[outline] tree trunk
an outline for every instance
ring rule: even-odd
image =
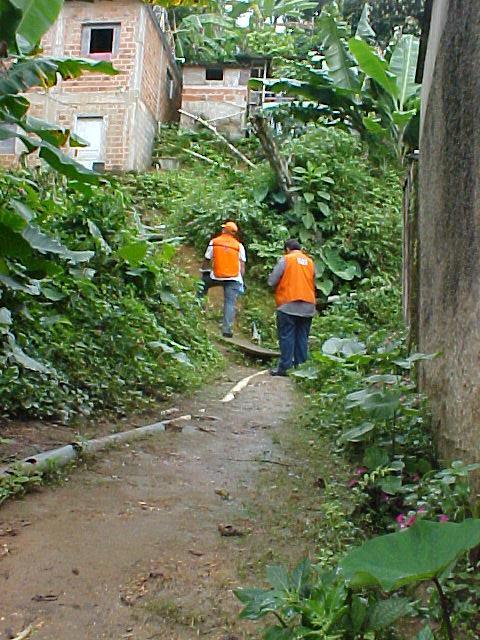
[[[285,195],[287,204],[290,208],[293,204],[293,195],[291,191],[292,182],[287,161],[281,156],[275,139],[264,117],[258,114],[251,116],[251,122],[253,130],[260,142],[266,157],[277,179],[278,185],[281,190]]]

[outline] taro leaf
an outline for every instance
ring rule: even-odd
[[[379,484],[383,492],[388,494],[393,495],[397,494],[400,490],[402,486],[402,480],[400,476],[396,476],[392,475],[393,476],[388,476],[382,479]]]
[[[6,325],[10,325],[12,322],[12,318],[10,310],[4,307],[3,307],[1,308],[0,309],[0,324]]]
[[[324,248],[322,251],[322,257],[325,263],[334,274],[345,280],[352,280],[355,276],[359,276],[361,274],[359,266],[357,262],[352,260],[348,261],[344,260],[339,254],[337,250],[330,248]]]
[[[335,355],[340,352],[342,347],[343,339],[336,337],[332,337],[325,341],[322,346],[322,353],[329,355]]]
[[[263,184],[257,185],[253,188],[253,195],[256,202],[259,203],[263,202],[266,198],[269,192],[269,186],[268,182]]]
[[[145,241],[136,241],[125,244],[118,250],[118,255],[126,261],[132,266],[138,266],[145,257],[147,253],[148,249],[148,243]]]
[[[395,375],[391,374],[375,374],[365,378],[365,381],[372,384],[380,383],[387,384],[393,384],[397,383],[401,379],[400,376]]]
[[[12,335],[8,335],[8,343],[7,356],[15,360],[19,364],[25,368],[42,373],[51,373],[50,369],[43,364],[27,355],[16,342]]]
[[[365,422],[360,425],[351,429],[350,429],[342,434],[339,440],[341,442],[360,442],[364,440],[366,435],[370,433],[375,429],[375,425],[370,422]]]
[[[2,284],[6,287],[12,290],[17,291],[21,291],[28,294],[33,295],[40,295],[40,289],[37,283],[33,281],[31,281],[25,284],[19,282],[13,278],[4,274],[0,274],[0,284]]]
[[[0,307],[0,334],[4,334],[8,333],[8,329],[12,322],[12,318],[11,313],[9,309],[5,307]]]
[[[160,290],[160,295],[161,301],[165,304],[170,305],[176,308],[176,309],[180,309],[180,305],[178,299],[176,295],[168,291],[162,290],[161,292]]]
[[[187,355],[183,352],[178,352],[173,354],[172,355],[172,359],[173,358],[182,364],[186,365],[187,366],[193,367],[193,365]]]
[[[168,353],[174,353],[174,348],[167,344],[160,341],[152,341],[147,344],[151,348],[160,348],[163,352]]]
[[[44,296],[49,300],[54,301],[58,301],[66,297],[64,293],[57,289],[53,287],[46,285],[41,285],[41,291]]]
[[[56,254],[74,264],[90,260],[95,254],[91,251],[72,251],[68,249],[58,241],[43,233],[33,226],[29,224],[22,233],[22,236],[32,248],[37,250],[41,253],[51,253]]]
[[[370,610],[368,622],[368,629],[376,631],[387,628],[389,627],[400,618],[407,616],[413,610],[410,601],[406,598],[394,596],[388,599],[378,601]]]
[[[317,380],[319,375],[319,371],[317,367],[313,366],[302,368],[292,371],[290,375],[298,378],[310,380]]]
[[[404,369],[408,369],[408,370],[412,368],[416,362],[421,361],[429,361],[433,359],[439,355],[439,353],[430,354],[414,353],[404,359],[399,359],[393,361],[396,365]]]
[[[346,407],[348,409],[359,407],[373,417],[385,420],[392,418],[400,405],[401,392],[396,389],[393,390],[387,389],[383,391],[378,391],[362,390],[348,395]]]
[[[333,289],[334,285],[333,281],[330,279],[325,277],[323,278],[317,278],[315,284],[316,288],[320,291],[326,296],[329,296]]]
[[[437,578],[448,568],[456,562],[458,558],[472,548],[480,544],[480,519],[468,519],[460,523],[445,522],[441,523],[422,519],[406,530],[374,538],[349,553],[339,564],[341,571],[354,588],[378,586],[385,591],[390,592],[407,585]]]
[[[367,448],[363,457],[362,463],[370,470],[376,469],[387,464],[389,460],[388,453],[383,449],[377,446],[373,446]]]

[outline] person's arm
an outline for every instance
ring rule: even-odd
[[[285,259],[283,256],[278,262],[270,274],[268,278],[268,285],[273,289],[275,289],[280,281],[284,273],[285,269]]]
[[[243,245],[240,245],[239,253],[240,273],[242,277],[244,276],[246,268],[246,254],[245,249]]]
[[[213,246],[212,242],[210,242],[206,250],[202,264],[202,269],[211,269],[212,267],[211,260],[212,262],[213,256]]]

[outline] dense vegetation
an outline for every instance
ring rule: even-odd
[[[201,310],[196,298],[196,284],[170,263],[176,248],[163,238],[163,232],[143,225],[126,192],[115,179],[95,188],[86,196],[67,189],[60,182],[44,174],[24,172],[16,175],[1,174],[0,179],[0,200],[3,224],[17,223],[16,242],[2,247],[3,263],[9,269],[2,272],[3,297],[2,331],[5,339],[0,380],[3,415],[53,416],[67,421],[75,414],[90,415],[97,409],[122,411],[168,395],[174,389],[180,389],[192,384],[219,358],[209,341],[200,319]],[[35,248],[23,238],[23,220],[8,202],[13,189],[22,194],[23,211],[36,212],[28,226],[38,235]],[[76,262],[78,256],[89,259]]]

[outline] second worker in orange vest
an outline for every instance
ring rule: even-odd
[[[211,261],[211,269],[203,275],[204,286],[203,293],[207,293],[209,288],[216,286],[222,286],[224,290],[223,335],[227,337],[233,337],[233,326],[236,308],[236,300],[239,294],[244,291],[243,276],[245,271],[246,255],[244,246],[237,239],[238,227],[234,222],[230,221],[222,225],[222,233],[211,240],[205,254],[205,261]]]
[[[278,368],[270,370],[272,375],[284,376],[291,367],[300,365],[308,359],[308,341],[312,320],[315,313],[316,294],[315,287],[315,267],[312,259],[303,252],[298,241],[291,239],[285,243],[285,254],[278,262],[268,279],[268,285],[274,289],[277,309],[277,329],[281,354]]]

